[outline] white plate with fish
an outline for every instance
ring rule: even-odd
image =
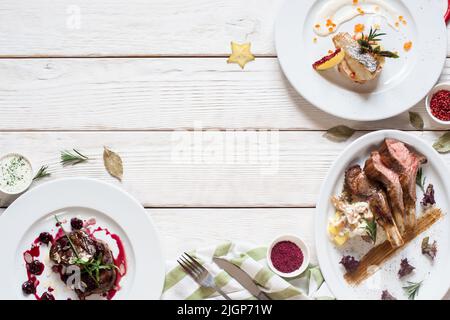
[[[450,200],[450,175],[446,164],[438,153],[418,136],[399,131],[385,130],[371,133],[358,139],[345,149],[333,165],[323,183],[317,205],[315,223],[316,246],[319,263],[325,279],[332,293],[339,299],[381,299],[384,291],[386,297],[394,297],[398,299],[409,299],[409,294],[405,288],[420,284],[414,291],[416,299],[442,299],[450,287],[450,278],[447,274],[450,267],[450,221],[447,216]]]
[[[447,52],[447,32],[443,17],[442,1],[426,0],[409,1],[393,0],[287,0],[281,9],[276,24],[275,38],[278,57],[285,75],[300,94],[314,105],[326,112],[339,117],[352,120],[369,121],[384,119],[400,114],[418,103],[428,92],[438,80],[444,66]],[[368,37],[372,30],[372,37]]]
[[[27,192],[17,199],[4,213],[0,218],[0,242],[2,246],[2,262],[0,266],[0,273],[3,277],[0,299],[60,300],[65,299],[159,299],[162,292],[165,273],[163,257],[159,243],[157,232],[149,216],[139,202],[118,187],[96,180],[84,178],[67,178],[46,183]]]

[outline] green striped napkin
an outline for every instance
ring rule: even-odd
[[[287,299],[333,299],[331,294],[326,285],[320,270],[317,266],[310,265],[306,271],[297,278],[286,280],[273,273],[267,266],[266,261],[267,248],[241,242],[237,243],[228,242],[215,246],[189,252],[198,259],[210,272],[214,276],[216,284],[220,287],[234,300],[255,299],[251,294],[212,261],[212,257],[221,257],[231,262],[249,274],[265,293],[274,300]],[[224,299],[217,293],[211,289],[201,287],[183,271],[176,261],[168,261],[167,266],[167,271],[162,299],[176,300]]]

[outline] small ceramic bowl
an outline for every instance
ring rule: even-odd
[[[0,186],[0,197],[4,197],[13,196],[19,195],[25,191],[29,188],[33,180],[33,171],[31,163],[28,158],[20,154],[16,153],[9,153],[0,157],[0,162],[7,157],[15,156],[22,157],[29,166],[30,170],[30,175],[27,180],[23,187],[12,192],[5,190],[3,190]]]
[[[444,121],[437,118],[432,114],[430,106],[431,100],[434,94],[439,91],[442,90],[446,90],[450,91],[450,82],[442,82],[444,83],[440,83],[433,88],[430,92],[426,98],[425,102],[426,106],[426,109],[430,117],[436,122],[442,125],[450,125],[450,121]]]
[[[296,277],[303,273],[307,268],[309,264],[310,260],[310,252],[308,247],[304,241],[300,238],[296,236],[292,235],[284,235],[276,238],[272,241],[268,248],[267,255],[267,262],[271,270],[278,275],[284,278],[291,278]],[[271,253],[274,246],[278,243],[284,241],[288,241],[293,243],[299,247],[303,254],[303,262],[300,267],[296,270],[290,273],[286,273],[282,272],[275,268],[272,262],[271,257]]]

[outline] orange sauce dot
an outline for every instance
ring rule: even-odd
[[[354,32],[356,33],[360,33],[364,31],[365,29],[365,25],[363,24],[356,24],[354,28]]]
[[[409,41],[405,43],[404,46],[404,50],[406,51],[410,51],[412,47],[412,45],[413,45],[411,41]]]

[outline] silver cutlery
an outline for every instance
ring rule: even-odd
[[[180,266],[184,269],[186,273],[192,277],[197,283],[203,287],[215,289],[219,293],[227,300],[231,300],[231,298],[222,290],[215,283],[214,279],[207,269],[203,266],[194,258],[188,254],[184,253],[177,262],[178,262]]]
[[[224,270],[254,296],[259,300],[271,300],[271,298],[258,287],[254,281],[248,274],[238,267],[232,263],[224,259],[218,258],[213,258],[213,261],[220,267]]]

